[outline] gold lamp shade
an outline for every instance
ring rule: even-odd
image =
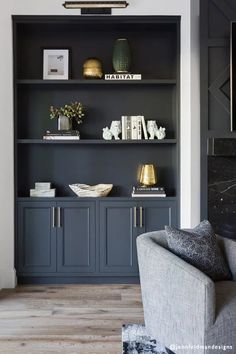
[[[156,184],[157,182],[156,168],[155,165],[151,164],[145,164],[141,166],[139,180],[140,184],[141,184],[144,186],[152,186]]]

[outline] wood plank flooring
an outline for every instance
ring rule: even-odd
[[[128,323],[144,323],[140,287],[136,285],[80,285],[44,286],[20,286],[13,290],[0,290],[0,354],[52,354],[56,353],[71,354],[83,353],[104,354],[122,354],[121,339],[121,325]]]

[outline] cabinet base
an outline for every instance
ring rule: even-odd
[[[72,284],[139,284],[140,282],[139,277],[137,276],[125,277],[96,277],[60,277],[46,277],[22,276],[18,276],[17,281],[18,284],[32,284],[30,285],[37,284]]]

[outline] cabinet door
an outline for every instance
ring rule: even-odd
[[[54,226],[54,213],[56,204],[49,202],[20,202],[18,205],[18,223],[17,246],[17,256],[18,272],[23,273],[41,273],[56,272],[56,229]]]
[[[95,202],[79,202],[66,202],[58,204],[58,216],[57,240],[58,244],[57,263],[57,272],[84,273],[94,272],[96,263],[95,252]]]
[[[177,226],[176,203],[175,201],[162,200],[160,201],[153,201],[143,200],[145,201],[140,201],[138,209],[138,213],[139,215],[138,219],[139,229],[139,233],[145,232],[149,232],[164,229],[165,225],[173,226]]]
[[[112,202],[100,202],[100,271],[110,273],[120,273],[121,275],[134,274],[138,273],[136,246],[136,238],[137,234],[135,225],[134,224],[134,211],[135,203],[131,202]]]

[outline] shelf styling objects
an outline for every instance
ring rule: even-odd
[[[149,139],[153,140],[155,138],[156,132],[158,128],[157,127],[156,121],[154,120],[148,120],[147,123],[147,130],[150,136],[149,135]]]
[[[140,74],[134,74],[128,73],[124,74],[115,73],[111,74],[105,74],[105,80],[113,80],[117,81],[122,80],[130,81],[135,80],[142,80],[142,75]]]
[[[51,183],[49,182],[37,182],[35,183],[35,187],[34,189],[30,189],[30,197],[55,197],[56,193],[56,189],[54,187],[52,190],[51,185]]]
[[[106,128],[103,128],[103,139],[106,140],[112,140],[112,135],[113,137],[112,133],[108,127],[104,127]]]
[[[112,57],[113,69],[114,69],[116,73],[124,73],[124,74],[129,72],[131,64],[131,52],[129,43],[127,39],[125,38],[121,38],[116,40],[114,45],[113,52],[113,59]]]
[[[121,122],[117,120],[118,121],[112,121],[110,129],[110,131],[114,137],[115,140],[120,140],[119,135],[121,132]]]
[[[75,130],[59,130],[55,132],[53,132],[47,131],[46,133],[43,137],[44,140],[80,140],[80,135],[79,131]]]
[[[83,77],[87,79],[101,79],[103,76],[102,62],[97,58],[89,58],[87,59],[86,59],[83,65]]]
[[[79,102],[71,102],[70,104],[66,104],[62,107],[58,108],[51,106],[50,109],[50,119],[58,118],[58,129],[59,131],[64,130],[71,130],[72,128],[72,121],[75,120],[77,124],[83,123],[82,122],[82,120],[84,116],[84,109],[83,105]]]
[[[145,164],[141,166],[141,167],[139,179],[140,185],[148,187],[156,185],[157,181],[157,177],[156,168],[154,164]]]
[[[69,78],[69,49],[44,49],[43,52],[43,79],[46,80],[68,80]]]
[[[75,194],[79,197],[106,197],[111,191],[113,187],[113,184],[99,184],[91,186],[92,185],[80,184],[70,184],[69,186]]]
[[[166,134],[166,128],[160,126],[157,130],[156,132],[156,136],[158,140],[161,140],[165,138]]]
[[[164,188],[162,187],[150,187],[136,186],[138,187],[133,187],[132,195],[130,196],[135,197],[166,197],[166,193]]]
[[[123,116],[121,117],[122,131],[122,139],[125,140],[141,140],[142,138],[142,130],[144,133],[145,138],[147,133],[146,131],[146,127],[145,123],[144,116]]]

